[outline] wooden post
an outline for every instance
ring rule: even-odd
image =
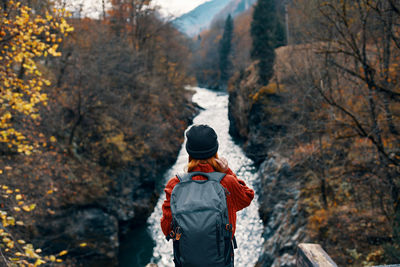
[[[296,266],[299,267],[337,267],[336,263],[332,260],[329,256],[322,248],[319,244],[312,244],[302,243],[298,245],[297,257],[296,258]]]

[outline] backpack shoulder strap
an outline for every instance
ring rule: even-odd
[[[191,180],[193,176],[197,176],[199,175],[207,177],[208,180],[219,182],[224,178],[226,174],[225,173],[217,172],[206,173],[204,172],[189,172],[191,173],[179,174],[176,175],[180,182],[186,182]]]
[[[181,182],[189,180],[188,173],[183,173],[185,174],[176,174],[176,176],[179,180],[179,182]]]

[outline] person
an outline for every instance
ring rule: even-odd
[[[234,172],[229,168],[227,159],[218,156],[218,145],[217,135],[213,129],[207,125],[193,125],[186,133],[187,142],[186,143],[186,150],[189,155],[187,169],[188,174],[195,172],[209,173],[218,172],[223,173],[223,178],[219,181],[225,191],[226,205],[228,213],[230,228],[231,240],[235,242],[234,236],[236,229],[237,212],[249,206],[254,197],[254,191],[246,185],[244,181],[238,178]],[[169,235],[174,232],[172,224],[173,219],[173,215],[171,211],[171,196],[175,188],[180,183],[180,179],[176,175],[167,182],[165,189],[165,199],[162,206],[161,228],[165,236],[169,239]],[[202,175],[196,175],[190,178],[196,180],[207,180],[208,178]],[[174,258],[175,266],[181,266],[175,252],[176,247],[174,243]],[[230,250],[232,264],[227,266],[233,266],[233,249]],[[226,262],[225,264],[221,266],[226,266]]]

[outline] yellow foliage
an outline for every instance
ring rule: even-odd
[[[269,84],[260,88],[259,92],[261,93],[272,94],[276,94],[278,91],[278,85],[275,83],[269,83]]]
[[[35,209],[36,205],[34,204],[33,204],[29,205],[30,206],[26,205],[22,206],[22,209],[27,212],[29,212]]]
[[[126,149],[127,144],[126,143],[124,140],[124,134],[121,132],[116,135],[112,136],[106,139],[107,143],[111,143],[117,146],[120,152],[124,152]]]
[[[25,211],[28,212],[30,211],[29,206],[25,205],[21,208]]]
[[[51,83],[42,74],[38,67],[37,60],[48,55],[59,56],[62,54],[57,51],[61,37],[65,36],[74,29],[62,18],[69,15],[63,10],[54,10],[55,15],[51,15],[47,12],[45,17],[34,14],[30,8],[18,2],[10,1],[7,12],[0,6],[0,101],[1,105],[0,110],[0,142],[9,144],[9,147],[15,147],[17,152],[29,155],[33,149],[22,133],[16,130],[13,125],[13,118],[18,114],[22,114],[30,117],[34,120],[39,118],[37,106],[40,102],[46,105],[47,95],[42,92],[43,86],[49,86]],[[48,36],[47,41],[42,39],[43,34]]]
[[[59,255],[60,256],[66,255],[68,252],[67,250],[64,250],[60,252]]]
[[[39,259],[37,259],[34,265],[34,267],[38,266],[42,264],[47,263],[43,260]]]
[[[35,249],[32,244],[27,244],[27,242],[21,239],[18,239],[13,236],[9,228],[16,225],[21,226],[25,225],[23,221],[18,221],[5,210],[0,210],[0,242],[0,246],[4,248],[4,252],[10,253],[8,259],[14,263],[9,266],[38,266],[45,263],[47,259],[56,262],[62,262],[62,259],[57,259],[54,255],[43,257],[39,254],[43,251],[40,249]],[[9,195],[2,195],[5,196],[12,196],[12,194],[16,194],[15,197],[9,197],[10,201],[14,200],[15,201],[21,200],[23,196],[18,189],[13,190],[6,185],[2,185],[1,188],[4,194],[5,193]],[[31,204],[27,205],[23,205],[22,210],[30,212],[36,208],[36,204]],[[20,207],[15,206],[10,210],[17,212],[21,211]],[[67,250],[63,250],[57,255],[62,256],[67,254]],[[19,257],[23,259],[10,257],[12,255]],[[21,205],[22,200],[17,203]],[[31,264],[28,262],[35,262],[35,264]]]
[[[262,87],[254,94],[252,96],[253,101],[257,101],[261,95],[268,95],[277,94],[278,92],[278,84],[276,83],[270,83],[267,85]]]
[[[365,261],[363,263],[364,266],[369,266],[376,265],[373,263],[380,262],[381,262],[384,255],[384,250],[381,248],[378,249],[373,251],[368,254]]]
[[[320,228],[324,227],[328,224],[328,220],[330,216],[330,214],[327,210],[323,209],[319,209],[314,212],[313,215],[309,217],[309,222],[308,226],[311,231],[315,233],[318,233]]]

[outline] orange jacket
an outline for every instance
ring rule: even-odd
[[[233,227],[233,234],[235,233],[236,225],[236,212],[250,205],[251,202],[254,197],[254,191],[248,187],[243,180],[238,179],[234,173],[229,169],[226,171],[227,175],[221,180],[221,185],[226,188],[229,193],[227,196],[227,204],[229,217],[229,221]],[[175,176],[169,180],[165,188],[166,198],[162,206],[163,216],[161,219],[161,227],[163,232],[166,236],[170,233],[171,229],[172,216],[170,202],[171,194],[175,185],[179,183],[179,179]],[[214,168],[208,164],[200,164],[192,171],[209,172],[215,172]],[[193,179],[196,180],[205,180],[206,178],[202,176],[194,176]]]

